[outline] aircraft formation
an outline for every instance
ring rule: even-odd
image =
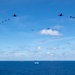
[[[57,16],[63,16],[63,14],[61,13]],[[73,16],[71,16],[69,17],[74,19],[75,17]]]
[[[70,16],[70,18],[74,18],[74,16]]]
[[[6,20],[0,22],[0,24],[1,24],[10,20],[9,17],[8,19],[4,19]],[[12,17],[17,17],[17,15],[15,14],[13,14]]]
[[[0,22],[0,24],[4,24],[2,23],[6,22],[10,20],[10,18],[6,19],[4,21]],[[57,16],[62,17],[64,15],[61,13]],[[13,14],[12,17],[17,17],[17,15],[15,14]],[[75,17],[73,16],[68,17],[74,19]],[[46,28],[49,30],[51,28]],[[33,31],[34,31],[34,29],[30,30]]]

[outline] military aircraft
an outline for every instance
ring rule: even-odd
[[[17,17],[16,13],[15,15],[14,13],[13,17]]]
[[[59,16],[63,16],[61,12],[59,15]]]
[[[6,19],[5,21],[7,21]]]
[[[8,20],[10,20],[9,18]]]
[[[33,32],[33,29],[32,30]]]
[[[70,18],[74,18],[74,16],[70,16]]]
[[[46,28],[49,29],[51,28]]]
[[[2,23],[4,23],[3,20]]]

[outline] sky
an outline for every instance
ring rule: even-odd
[[[70,16],[75,17],[75,0],[0,0],[0,60],[7,61],[14,60],[18,61],[17,60],[52,60],[75,60],[75,18],[70,18]],[[14,18],[13,14],[14,14],[18,15],[15,17]],[[62,12],[63,16],[59,16]],[[8,20],[9,19],[11,20]]]

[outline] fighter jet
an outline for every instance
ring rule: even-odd
[[[49,29],[51,28],[46,28]]]
[[[32,30],[33,32],[33,29]]]
[[[70,18],[74,18],[74,16],[70,16]]]
[[[61,12],[59,15],[59,16],[63,16]]]
[[[72,16],[69,17],[72,18]]]
[[[17,17],[16,13],[15,15],[14,13],[13,17]]]
[[[3,20],[2,23],[4,23]]]
[[[7,21],[6,19],[5,21]]]
[[[8,20],[10,20],[9,18]]]

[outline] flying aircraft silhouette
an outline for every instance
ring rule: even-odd
[[[9,18],[8,20],[10,20]]]
[[[32,30],[33,32],[33,29]]]
[[[51,28],[46,28],[49,29]]]
[[[14,13],[13,17],[17,17],[16,13],[15,15]]]
[[[61,12],[59,15],[59,16],[63,16]]]
[[[69,17],[72,18],[72,16]]]
[[[74,16],[70,16],[70,18],[74,18]]]
[[[4,23],[3,20],[2,23]]]
[[[5,21],[7,21],[6,19]]]

